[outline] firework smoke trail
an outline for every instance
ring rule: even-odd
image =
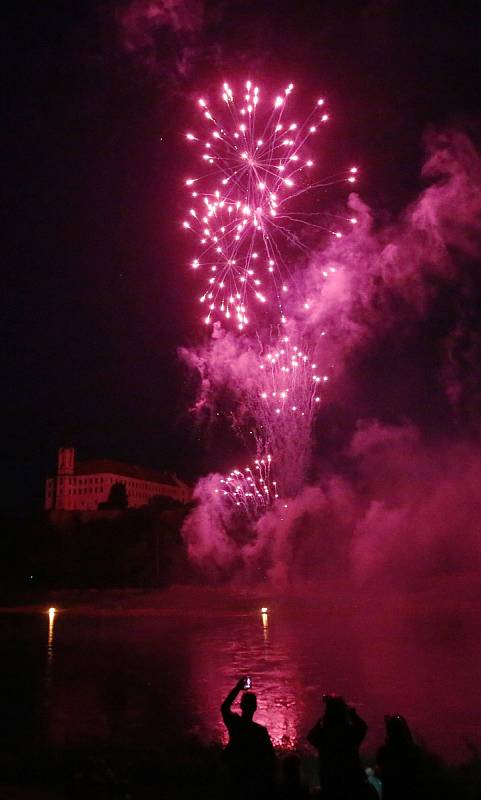
[[[273,296],[276,308],[275,321],[286,322],[283,309],[293,259],[310,252],[300,235],[308,229],[326,232],[337,238],[342,238],[342,229],[357,222],[356,218],[329,214],[326,209],[315,211],[312,202],[306,211],[301,201],[304,196],[337,183],[356,182],[357,168],[316,180],[311,177],[316,164],[306,148],[308,142],[329,119],[322,97],[302,124],[289,117],[288,101],[294,87],[292,83],[272,101],[262,99],[260,89],[247,80],[244,94],[238,104],[230,87],[225,83],[222,91],[223,109],[216,113],[202,97],[198,102],[203,119],[209,126],[207,132],[186,134],[187,139],[199,146],[203,174],[184,180],[191,193],[190,206],[183,224],[186,229],[192,229],[198,239],[200,252],[192,261],[192,269],[207,271],[206,287],[199,298],[206,308],[203,321],[208,324],[218,319],[235,321],[239,330],[243,330],[250,318],[249,303],[251,298],[264,305]],[[314,199],[319,203],[319,191]]]
[[[267,346],[244,335],[240,337],[215,327],[216,336],[194,349],[182,350],[181,354],[191,370],[196,371],[200,378],[199,393],[193,410],[205,417],[206,411],[211,419],[226,413],[226,398],[233,409],[228,412],[235,433],[251,448],[254,437],[258,459],[266,453],[272,454],[275,464],[278,489],[281,496],[294,496],[304,481],[311,451],[312,427],[332,371],[331,365],[326,369],[325,337],[321,336],[315,344],[308,344],[316,338],[303,339],[297,336],[293,325],[289,324],[282,337]],[[292,343],[299,340],[301,346]]]

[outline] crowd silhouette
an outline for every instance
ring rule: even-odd
[[[362,765],[359,750],[369,728],[354,707],[349,706],[341,696],[331,694],[323,696],[324,712],[307,735],[307,741],[318,753],[319,784],[312,795],[301,775],[301,758],[296,754],[287,754],[279,765],[267,728],[255,722],[253,718],[257,708],[257,696],[251,691],[244,691],[240,700],[240,714],[233,711],[232,706],[240,693],[250,685],[250,678],[240,678],[221,705],[221,713],[229,735],[229,740],[224,752],[224,763],[226,774],[226,797],[241,798],[277,798],[281,800],[302,800],[314,796],[327,800],[415,800],[443,795],[436,783],[436,763],[414,741],[406,719],[398,714],[385,717],[385,740],[376,753],[376,765],[366,770]]]
[[[481,757],[474,744],[470,745],[471,760],[456,767],[444,764],[415,742],[406,719],[398,714],[386,716],[384,741],[377,750],[373,765],[366,768],[360,757],[360,749],[368,730],[367,722],[341,696],[323,695],[323,713],[306,735],[305,744],[313,749],[312,757],[301,745],[299,753],[289,750],[276,752],[266,727],[254,720],[257,709],[257,698],[250,679],[240,678],[221,704],[221,714],[228,733],[228,744],[222,749],[219,743],[208,744],[195,734],[174,739],[168,732],[160,748],[150,751],[126,747],[120,735],[106,748],[38,749],[33,740],[8,743],[7,738],[0,742],[0,799],[41,797],[47,800],[193,800],[305,800],[312,798],[328,800],[481,800]],[[122,706],[110,719],[114,729],[120,724],[124,710]],[[46,794],[36,795],[36,785],[52,789]],[[114,684],[108,705],[116,705]],[[238,711],[232,708],[239,699]],[[316,770],[314,751],[318,754]]]

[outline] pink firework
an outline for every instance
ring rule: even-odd
[[[232,470],[226,477],[221,479],[219,487],[215,489],[215,493],[223,496],[231,505],[233,509],[241,512],[254,519],[260,516],[278,497],[276,481],[272,477],[272,456],[267,454],[265,458],[256,459],[252,468],[248,466],[242,470],[236,469]]]
[[[295,345],[291,345],[289,337],[285,336],[281,338],[277,347],[272,349],[262,360],[259,366],[259,383],[263,387],[257,400],[265,406],[267,414],[278,416],[284,414],[306,416],[311,416],[316,404],[321,401],[319,393],[320,385],[328,380],[328,375],[319,375],[319,369],[317,364],[311,360],[309,353]]]
[[[320,193],[315,191],[342,182],[355,183],[357,167],[320,179],[315,179],[315,159],[307,147],[329,118],[322,99],[318,100],[309,116],[301,124],[292,118],[289,109],[289,98],[294,88],[291,84],[276,98],[263,99],[258,87],[248,80],[238,103],[229,84],[224,84],[222,92],[223,109],[215,112],[204,98],[198,101],[203,123],[207,130],[186,133],[186,138],[199,149],[201,173],[184,181],[190,192],[190,204],[183,225],[195,233],[198,243],[198,253],[192,261],[192,268],[207,273],[200,300],[205,306],[204,320],[207,325],[217,319],[232,320],[241,331],[249,321],[251,299],[260,304],[274,302],[281,322],[285,322],[283,299],[288,291],[289,262],[293,257],[293,249],[309,250],[301,238],[303,229],[313,228],[340,238],[345,224],[356,224],[356,218],[335,216],[324,210],[314,210],[314,204],[306,212],[300,199],[309,191],[319,208]]]

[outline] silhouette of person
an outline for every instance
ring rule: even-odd
[[[266,797],[273,788],[276,759],[275,752],[267,729],[252,720],[257,707],[257,699],[254,693],[245,691],[240,701],[241,715],[232,711],[231,707],[237,696],[243,690],[245,678],[241,678],[222,703],[221,708],[222,717],[229,734],[229,741],[224,752],[225,762],[229,770],[231,782],[231,795],[237,794],[238,797]]]
[[[318,750],[321,793],[322,800],[355,800],[372,796],[365,772],[359,759],[359,748],[367,732],[367,724],[360,717],[355,710],[347,705],[342,697],[326,694],[323,698],[325,706],[325,712],[308,734],[308,742]]]
[[[415,744],[410,730],[405,718],[400,715],[386,715],[384,719],[386,732],[385,743],[379,749],[377,753],[377,772],[382,782],[384,800],[395,800],[408,797],[412,800],[422,797],[424,793],[423,783],[424,759],[421,749]]]

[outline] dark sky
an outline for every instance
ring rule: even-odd
[[[4,388],[2,393],[3,507],[12,512],[29,510],[41,504],[44,477],[53,469],[58,445],[72,441],[81,457],[113,457],[161,468],[173,468],[188,479],[210,467],[207,440],[193,425],[186,410],[192,397],[192,384],[177,360],[176,348],[199,336],[198,311],[193,302],[194,286],[185,265],[190,251],[180,226],[186,155],[181,135],[192,116],[192,97],[221,82],[253,77],[276,88],[291,80],[309,97],[324,94],[334,112],[332,135],[339,163],[362,163],[361,195],[382,219],[395,214],[421,189],[422,135],[428,124],[458,125],[480,142],[481,18],[478,4],[433,1],[307,2],[188,2],[59,2],[18,2],[6,26],[4,77],[8,109],[3,124],[5,161],[2,180],[7,217],[6,284],[3,292]],[[422,353],[410,374],[414,385],[427,353]],[[436,337],[436,319],[423,335]],[[368,365],[372,376],[379,374],[375,363]]]

